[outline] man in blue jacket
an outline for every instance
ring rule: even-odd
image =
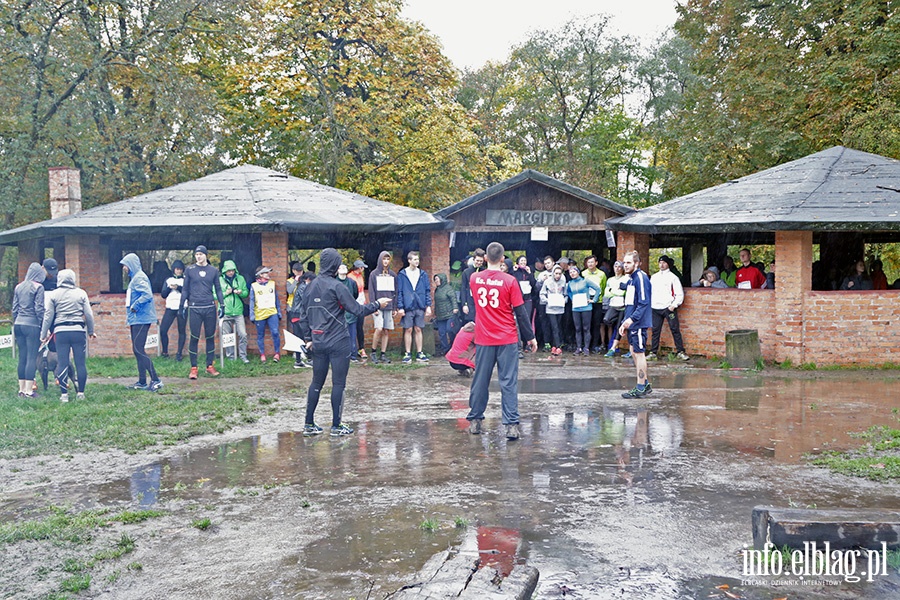
[[[397,278],[398,291],[397,296],[398,313],[401,317],[401,326],[404,330],[404,338],[405,352],[402,362],[409,365],[412,361],[411,350],[413,332],[415,336],[418,353],[416,357],[417,362],[425,362],[429,360],[423,349],[423,336],[422,329],[425,323],[425,318],[431,316],[431,303],[430,279],[426,271],[419,269],[420,257],[419,253],[411,250],[408,254],[409,266],[401,271]]]
[[[623,284],[625,291],[625,319],[620,327],[619,334],[624,337],[627,333],[631,353],[636,367],[637,384],[634,388],[623,393],[622,397],[628,399],[639,398],[652,393],[652,388],[648,379],[647,363],[645,354],[647,347],[647,333],[652,324],[651,295],[651,285],[649,277],[640,268],[641,261],[637,251],[625,252],[623,263],[625,273],[630,278]]]

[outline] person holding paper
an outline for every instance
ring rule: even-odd
[[[549,325],[551,344],[551,354],[555,356],[561,355],[561,321],[567,300],[566,291],[567,282],[563,275],[563,270],[561,266],[557,265],[552,268],[552,275],[544,281],[540,293],[540,301],[546,307],[545,312]]]
[[[250,320],[255,323],[257,330],[257,344],[261,362],[266,362],[265,345],[264,346],[266,327],[270,330],[274,350],[273,361],[277,363],[280,359],[280,352],[281,344],[279,326],[281,307],[276,288],[275,282],[270,279],[272,269],[265,266],[259,266],[255,272],[256,280],[250,285],[250,297],[249,301],[250,315]]]
[[[357,300],[357,304],[365,304],[368,302],[365,289],[365,281],[364,270],[369,266],[362,260],[357,258],[349,270],[348,277],[356,283],[358,291]],[[356,345],[358,358],[364,360],[368,358],[365,349],[364,328],[363,330],[364,319],[357,319],[355,323],[356,327],[355,333],[356,337]]]
[[[592,305],[597,297],[602,295],[602,290],[596,283],[581,276],[580,270],[573,262],[568,268],[569,280],[566,288],[566,292],[572,303],[572,314],[575,330],[576,347],[575,355],[590,355]]]
[[[248,297],[250,292],[244,277],[240,274],[234,261],[226,260],[223,265],[222,274],[220,280],[220,284],[224,298],[224,319],[222,323],[222,334],[236,333],[238,344],[238,356],[243,363],[248,363],[247,352],[247,338],[246,325],[244,319],[244,298]],[[233,346],[227,346],[225,350],[226,358],[235,359]],[[179,361],[181,355],[179,350]]]
[[[372,345],[371,362],[375,364],[379,363],[388,364],[392,361],[386,353],[389,339],[389,331],[394,330],[394,322],[393,315],[396,310],[396,279],[397,275],[390,267],[392,260],[392,254],[387,251],[381,251],[375,268],[369,274],[369,299],[375,301],[385,298],[390,300],[386,305],[375,312],[373,316],[374,328]],[[380,344],[380,357],[376,354]]]
[[[608,339],[604,339],[606,331],[603,325],[603,320],[608,307],[604,307],[604,302],[607,278],[607,274],[602,268],[598,267],[598,260],[596,256],[592,255],[585,259],[585,268],[581,275],[587,280],[591,281],[597,285],[603,292],[597,296],[591,304],[592,309],[590,330],[591,340],[594,346],[592,351],[598,353],[605,352],[608,343]]]
[[[536,281],[525,255],[520,255],[516,260],[511,274],[517,279],[522,293],[525,304],[525,311],[532,326],[534,329],[534,304],[533,299],[536,292]],[[527,340],[520,340],[520,343],[524,345]],[[522,354],[520,350],[520,358],[522,358]]]
[[[745,248],[739,251],[739,257],[742,265],[737,271],[735,275],[735,286],[739,289],[760,289],[764,287],[766,279],[764,273],[751,262],[751,253],[749,249]]]

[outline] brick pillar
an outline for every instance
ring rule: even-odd
[[[272,279],[276,284],[276,289],[282,304],[282,310],[281,317],[284,317],[286,309],[284,305],[285,291],[285,275],[289,269],[289,235],[285,232],[263,232],[260,237],[261,241],[261,260],[263,265],[273,269]],[[257,345],[256,341],[257,335],[255,323],[247,321],[248,347],[253,352],[257,352]],[[265,340],[266,352],[271,355],[276,351],[273,347],[270,335],[266,333]],[[255,281],[255,273],[251,272],[244,275],[249,285]],[[282,320],[280,324],[281,329],[290,329]]]
[[[804,335],[804,299],[811,286],[812,244],[812,232],[805,231],[776,232],[775,251],[778,262],[778,271],[775,295],[775,316],[776,360],[781,362],[790,359],[796,366],[805,362]]]
[[[642,270],[649,273],[648,265],[649,249],[649,240],[650,236],[648,234],[620,231],[616,233],[617,239],[617,260],[623,260],[625,252],[634,250],[638,252],[641,260]]]
[[[431,277],[439,273],[449,274],[450,264],[449,231],[428,231],[420,234],[420,243],[419,248],[421,259],[420,264],[420,268],[428,272]]]
[[[66,236],[65,241],[66,268],[73,270],[76,274],[77,285],[86,291],[89,297],[97,295],[101,292],[109,290],[109,270],[108,247],[100,245],[99,236]]]
[[[283,283],[282,279],[289,269],[288,234],[284,232],[263,232],[261,235],[261,250],[262,264],[271,268],[275,276],[275,280]],[[253,277],[254,273],[249,273],[248,283]]]
[[[43,258],[40,251],[41,249],[40,240],[34,239],[29,240],[24,240],[18,243],[18,282],[23,281],[29,266],[32,262],[42,263]]]

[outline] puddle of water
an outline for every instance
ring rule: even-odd
[[[506,571],[522,556],[542,571],[541,597],[606,598],[618,589],[648,600],[710,596],[715,581],[728,581],[740,571],[735,552],[750,539],[749,514],[757,504],[815,503],[819,506],[895,506],[892,488],[799,475],[793,466],[804,453],[825,447],[844,448],[859,444],[847,432],[891,422],[888,384],[862,381],[800,381],[763,383],[760,378],[678,373],[659,376],[659,399],[647,406],[598,402],[592,390],[624,387],[625,378],[605,377],[523,381],[529,394],[555,394],[564,385],[578,407],[527,416],[522,423],[523,439],[507,443],[497,419],[487,419],[485,436],[465,435],[467,404],[458,396],[447,397],[448,418],[424,420],[404,419],[358,423],[356,435],[337,439],[321,436],[306,439],[296,431],[260,436],[196,451],[139,469],[128,478],[100,486],[41,490],[40,504],[65,500],[83,506],[126,504],[148,506],[175,498],[216,501],[239,490],[275,484],[304,495],[314,504],[327,507],[336,527],[283,561],[296,568],[280,574],[278,584],[290,594],[310,597],[365,595],[361,582],[377,581],[376,591],[392,591],[436,552],[459,540],[459,531],[446,526],[426,536],[419,525],[431,516],[445,525],[462,516],[476,525],[482,557]],[[4,498],[0,509],[7,515],[39,502],[33,498]],[[298,514],[289,527],[302,527],[303,514]],[[266,502],[280,501],[275,493]]]

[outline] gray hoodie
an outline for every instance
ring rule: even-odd
[[[76,287],[76,275],[73,270],[65,269],[58,273],[57,284],[58,288],[46,294],[45,309],[41,334],[41,339],[45,339],[49,335],[51,323],[53,325],[53,332],[70,331],[86,331],[88,335],[94,335],[94,322],[89,300],[85,291]]]
[[[15,325],[21,325],[41,327],[44,316],[44,289],[42,284],[47,275],[44,269],[38,262],[34,262],[29,265],[23,282],[17,285],[14,292],[12,307],[12,314]]]

